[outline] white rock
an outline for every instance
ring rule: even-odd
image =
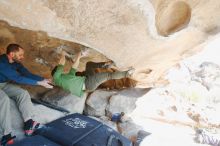
[[[86,102],[86,107],[85,111],[88,115],[95,116],[103,116],[105,115],[105,111],[110,98],[113,95],[117,93],[113,91],[97,90],[93,92],[88,98]]]

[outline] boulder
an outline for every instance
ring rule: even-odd
[[[70,94],[72,93],[67,92],[62,89],[58,87],[53,88],[55,89],[47,90],[37,95],[42,101],[45,101],[52,104],[63,108],[69,111],[71,112],[69,113],[81,113],[82,115],[85,105],[86,99],[88,95],[87,93],[84,93],[82,97],[80,97]]]
[[[95,91],[90,95],[89,96],[87,99],[86,104],[85,113],[91,116],[103,116],[105,115],[105,111],[110,99],[112,95],[116,94],[118,92],[110,91],[101,90],[97,90]]]
[[[110,98],[109,103],[106,110],[107,110],[107,112],[111,114],[124,112],[126,114],[130,113],[136,108],[136,104],[135,103],[139,97],[140,98],[143,95],[148,92],[148,89],[143,89],[133,88],[129,88],[131,89],[126,89],[119,92],[115,95]]]
[[[168,6],[161,10],[158,10],[158,12],[156,15],[156,23],[157,29],[160,34],[164,36],[167,36],[173,33],[182,29],[187,26],[190,21],[191,15],[191,9],[188,3],[187,3],[183,1],[177,1],[170,3]]]
[[[35,54],[29,55],[27,63],[32,60],[37,60],[38,64],[42,63],[46,67],[40,67],[40,65],[30,65],[31,69],[44,75],[49,77],[48,67],[52,68],[56,61],[54,57],[48,57],[53,55],[51,51],[60,46],[67,46],[68,50],[75,50],[75,47],[69,47],[69,43],[61,40],[78,43],[87,47],[92,48],[115,62],[116,66],[120,69],[132,66],[136,69],[133,78],[139,83],[135,86],[145,88],[158,86],[166,83],[163,77],[166,71],[185,57],[190,56],[201,50],[200,45],[206,42],[209,37],[220,32],[219,10],[220,0],[215,0],[209,1],[203,0],[199,1],[179,0],[130,0],[120,1],[116,0],[108,1],[91,0],[93,1],[77,0],[62,0],[62,1],[44,0],[32,1],[24,0],[18,4],[16,0],[0,0],[0,19],[4,26],[11,26],[9,31],[4,28],[0,34],[4,34],[5,38],[1,39],[1,48],[5,48],[9,42],[17,42]],[[48,36],[58,39],[56,43],[51,46],[51,40]],[[37,33],[33,40],[28,40],[32,33]],[[40,43],[43,39],[46,43]],[[31,33],[24,33],[29,30]],[[18,31],[19,35],[15,36]]]

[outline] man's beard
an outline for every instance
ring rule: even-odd
[[[13,57],[12,59],[14,62],[21,63],[21,59],[20,61],[17,57]]]

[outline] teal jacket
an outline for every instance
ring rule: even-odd
[[[68,72],[70,73],[63,73],[63,70],[64,66],[62,65],[58,65],[58,66],[56,70],[56,71],[53,76],[53,80],[55,84],[56,85],[62,87],[65,91],[69,91],[70,92],[74,95],[79,96],[77,97],[82,97],[83,93],[84,93],[83,90],[83,86],[85,83],[85,77],[78,76],[74,75],[76,74],[76,70],[73,68],[72,67],[70,71]]]

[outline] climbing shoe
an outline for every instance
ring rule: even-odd
[[[32,120],[33,119],[30,119],[24,123],[24,132],[26,136],[32,136],[35,130],[39,128],[40,124],[40,123],[37,122]]]
[[[4,135],[1,140],[0,144],[1,146],[5,146],[12,145],[14,142],[14,138],[15,140],[16,136],[12,136],[11,134],[6,134],[8,135]]]

